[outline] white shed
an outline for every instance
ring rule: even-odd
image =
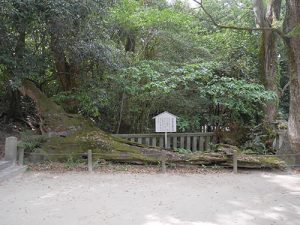
[[[176,132],[176,120],[178,117],[166,111],[152,118],[155,119],[155,132]]]

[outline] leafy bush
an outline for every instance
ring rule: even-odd
[[[84,162],[84,160],[79,158],[74,158],[73,156],[69,156],[65,164],[65,168],[68,169],[72,169],[77,167]]]
[[[47,137],[43,135],[37,135],[32,131],[23,131],[25,132],[21,132],[21,141],[18,146],[21,148],[24,148],[24,151],[29,152],[34,152],[35,150],[40,148],[42,143],[44,143],[47,139]]]
[[[249,139],[242,147],[246,152],[253,152],[257,154],[273,154],[274,150],[272,146],[275,135],[274,130],[268,126],[264,124],[260,124],[257,126],[253,127],[248,135]]]
[[[61,92],[51,98],[58,104],[62,105],[65,109],[67,111],[75,111],[80,113],[86,116],[93,117],[98,117],[100,116],[101,108],[106,105],[109,104],[107,97],[106,91],[100,88],[95,86],[95,82],[94,84],[90,83],[86,83],[84,87],[83,85],[80,90],[78,90],[75,92]],[[69,105],[64,103],[68,102],[69,101],[73,101],[77,103],[75,105],[78,107],[75,109],[68,109]]]

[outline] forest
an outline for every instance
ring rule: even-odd
[[[0,0],[0,129],[3,137],[12,129],[24,140],[25,151],[37,151],[45,153],[82,152],[92,148],[107,160],[122,161],[123,153],[132,156],[129,161],[152,161],[152,156],[145,159],[140,155],[163,151],[130,143],[108,135],[123,133],[154,133],[153,117],[165,110],[178,116],[177,127],[178,132],[200,132],[201,126],[215,127],[216,144],[227,144],[238,147],[241,151],[262,154],[276,154],[272,145],[278,129],[287,131],[284,141],[285,151],[300,153],[300,2],[296,0],[202,0],[179,1],[155,0],[88,0],[84,1],[70,0]],[[170,161],[178,161],[190,159],[203,161],[202,155],[182,156],[168,151]],[[214,163],[220,160],[216,155],[214,159]],[[300,162],[300,157],[296,157],[296,162]]]

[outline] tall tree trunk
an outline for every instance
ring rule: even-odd
[[[117,128],[116,133],[119,134],[122,121],[123,115],[124,102],[126,97],[124,90],[122,94],[121,101],[119,115],[118,125]]]
[[[300,26],[300,0],[286,0],[286,13],[284,25],[284,31],[287,37],[285,41],[286,43],[289,60],[290,84],[290,108],[289,112],[288,135],[289,139],[292,150],[296,153],[300,153],[300,36],[299,31],[294,33],[293,31],[299,30]],[[297,156],[296,163],[300,164],[300,156]]]
[[[261,55],[263,56],[262,64],[262,80],[265,87],[268,91],[272,91],[276,93],[277,97],[278,96],[278,92],[277,79],[278,81],[277,72],[277,61],[276,46],[277,38],[273,31],[266,30],[268,31],[263,31],[262,36],[262,43],[263,43]],[[278,105],[277,101],[272,100],[274,101],[271,101],[267,102],[265,110],[266,110],[265,121],[269,123],[272,123],[276,118],[277,111]]]
[[[63,91],[71,91],[76,85],[76,77],[77,77],[79,73],[79,69],[78,65],[75,64],[77,63],[72,63],[67,59],[65,51],[65,46],[63,46],[63,37],[58,28],[63,26],[59,23],[63,23],[61,21],[57,21],[55,18],[51,20],[49,25],[51,28],[50,30],[52,31],[50,35],[51,37],[50,42],[50,46],[53,56],[56,71],[56,75],[59,82]]]
[[[9,71],[10,77],[17,77],[20,79],[22,78],[23,68],[23,60],[24,56],[25,48],[26,29],[25,26],[21,26],[17,28],[18,32],[18,36],[16,45],[14,53],[16,66],[15,67],[11,67],[7,69]],[[21,101],[19,91],[14,89],[10,87],[9,86],[7,96],[9,100],[9,105],[7,113],[8,117],[8,118],[19,119],[22,117],[21,112]]]
[[[277,37],[273,30],[264,30],[263,29],[261,39],[262,37],[260,54],[261,56],[261,79],[264,85],[267,90],[275,92],[278,97],[277,74],[277,48],[276,50]],[[263,0],[255,0],[254,3],[254,11],[256,18],[256,23],[258,27],[265,28],[271,28],[274,21],[279,20],[280,12],[281,0],[269,0],[266,8],[264,5]],[[275,120],[278,106],[277,101],[271,101],[267,103],[265,110],[266,114],[265,119],[266,122],[271,123]]]
[[[56,74],[57,78],[60,83],[61,87],[63,91],[71,91],[75,86],[75,80],[76,74],[74,68],[72,71],[72,66],[68,63],[65,55],[64,50],[60,45],[59,42],[59,38],[52,35],[51,40],[51,49],[52,51],[55,64]]]
[[[136,42],[136,38],[134,34],[133,33],[129,33],[126,38],[125,47],[125,51],[128,52],[135,52]]]

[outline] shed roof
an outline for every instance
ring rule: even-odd
[[[162,112],[164,113],[161,113],[154,117],[152,118],[154,119],[158,117],[167,116],[171,116],[172,117],[179,118],[173,114],[166,111]]]

